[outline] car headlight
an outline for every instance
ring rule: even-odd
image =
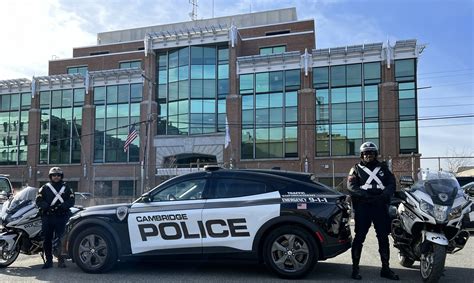
[[[424,212],[430,215],[434,216],[434,211],[433,205],[432,205],[424,200],[422,199],[420,203],[420,209]]]
[[[449,214],[449,220],[455,219],[461,216],[462,210],[462,205],[460,205],[456,207],[451,210]]]
[[[448,206],[436,205],[434,205],[434,218],[435,218],[437,222],[444,222],[447,220],[448,214]]]

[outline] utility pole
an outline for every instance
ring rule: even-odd
[[[148,172],[149,162],[148,153],[150,145],[151,133],[151,125],[150,125],[153,120],[151,110],[153,87],[154,82],[144,74],[141,75],[147,83],[148,87],[147,108],[147,118],[145,124],[145,130],[146,136],[145,147],[143,153],[143,159],[141,162],[141,172],[140,193],[143,194],[145,189],[145,179],[149,184],[148,179],[149,179]]]

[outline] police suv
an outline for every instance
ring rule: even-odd
[[[143,195],[131,204],[121,204],[89,207],[73,215],[67,225],[63,251],[85,272],[98,273],[107,271],[119,260],[123,261],[135,257],[151,256],[157,259],[162,255],[206,257],[217,257],[254,259],[264,263],[281,278],[300,278],[309,273],[318,261],[333,257],[349,249],[351,244],[351,236],[348,223],[349,209],[344,195],[312,180],[313,175],[301,173],[272,170],[229,170],[211,166],[204,171],[178,176],[167,181]]]

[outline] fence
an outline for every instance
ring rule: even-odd
[[[469,168],[471,165],[474,169],[474,156],[465,156],[461,157],[457,156],[439,157],[420,157],[418,162],[418,157],[413,156],[409,157],[394,158],[384,160],[392,170],[398,181],[401,176],[411,176],[415,177],[419,168],[428,168],[436,171],[441,170],[457,173],[458,169]],[[109,194],[107,184],[113,181],[101,180],[95,180],[95,173],[92,180],[93,187],[91,191],[94,196],[91,198],[83,200],[77,200],[78,204],[86,206],[129,202],[133,201],[139,194],[140,167],[139,166],[131,172],[136,181],[133,184],[133,195],[112,197],[108,196],[100,196],[100,194]],[[174,176],[201,171],[205,165],[216,165],[223,166],[223,164],[198,163],[191,163],[188,167],[180,168],[175,165],[169,168],[156,168],[156,175],[161,177],[162,181]],[[330,174],[318,179],[319,181],[344,193],[348,193],[346,184],[347,182],[347,173],[339,173],[342,172],[348,172],[349,168],[334,168]],[[334,161],[331,166],[335,167]]]

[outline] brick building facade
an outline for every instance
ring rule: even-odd
[[[276,168],[312,172],[321,181],[330,185],[340,185],[348,170],[358,159],[358,146],[369,139],[379,145],[381,158],[390,162],[396,175],[410,174],[419,164],[416,96],[416,65],[423,46],[417,45],[416,40],[397,41],[394,45],[378,43],[323,49],[317,49],[314,20],[298,20],[294,8],[110,32],[98,33],[98,45],[73,49],[73,58],[50,60],[48,76],[0,81],[0,173],[9,174],[15,186],[40,184],[46,182],[48,169],[54,164],[64,168],[67,179],[76,190],[90,192],[97,196],[132,198],[170,176],[191,171],[207,163],[215,163],[234,168]],[[123,145],[132,124],[140,132],[138,137],[125,153]],[[231,139],[226,148],[226,132]]]

